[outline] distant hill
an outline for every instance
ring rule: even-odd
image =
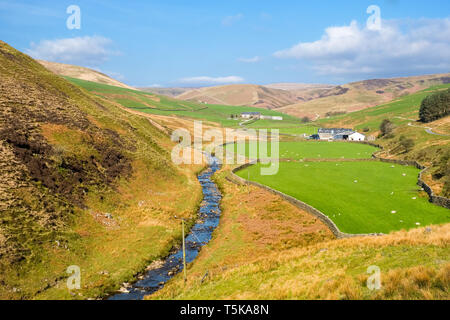
[[[194,88],[180,88],[176,87],[172,88],[164,88],[144,87],[140,87],[142,88],[137,88],[142,91],[166,96],[171,97],[173,98],[186,92],[192,90],[196,89]]]
[[[231,105],[242,105],[272,109],[298,117],[306,116],[312,119],[322,118],[328,113],[343,113],[356,111],[381,104],[402,96],[422,90],[434,85],[450,83],[450,74],[439,74],[435,75],[429,75],[387,79],[373,79],[339,85],[317,84],[282,83],[263,85],[233,85],[199,88],[186,91],[177,96],[178,99],[207,103]]]
[[[114,79],[109,76],[98,71],[83,67],[66,64],[38,60],[39,63],[49,70],[59,75],[100,83],[106,84],[110,85],[124,88],[133,89],[133,87],[127,85],[119,81]]]
[[[278,108],[298,101],[294,94],[286,90],[274,89],[258,85],[231,85],[200,88],[188,91],[177,96],[178,99],[194,101],[213,104],[230,105],[241,105],[272,109]]]
[[[430,75],[388,79],[375,79],[356,82],[324,89],[314,89],[305,91],[303,96],[304,100],[287,106],[284,106],[278,110],[299,117],[307,116],[313,119],[324,117],[326,113],[331,112],[339,113],[344,112],[351,112],[360,110],[387,102],[402,96],[422,90],[434,85],[445,84],[450,83],[450,74],[439,74],[435,75]]]

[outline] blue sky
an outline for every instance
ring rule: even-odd
[[[364,79],[450,72],[450,4],[449,0],[411,1],[400,0],[342,1],[266,1],[262,0],[192,1],[119,1],[114,0],[80,1],[6,1],[0,0],[0,39],[36,58],[81,65],[98,69],[133,86],[195,86],[234,83],[252,83],[263,84],[279,82],[324,83],[343,83]],[[81,29],[70,30],[66,27],[67,9],[72,4],[81,8]],[[371,15],[366,12],[369,5],[377,5],[380,9],[382,27],[378,30],[369,30],[366,22]]]

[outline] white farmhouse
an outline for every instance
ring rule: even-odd
[[[264,119],[268,120],[281,121],[283,120],[283,117],[281,116],[270,116],[262,115],[261,114],[260,119],[264,120]]]
[[[348,140],[351,141],[365,141],[366,136],[360,133],[356,132],[348,136]]]

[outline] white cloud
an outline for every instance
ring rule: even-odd
[[[31,48],[26,50],[26,53],[36,59],[86,66],[93,67],[100,65],[107,60],[109,56],[117,54],[117,52],[112,51],[109,47],[113,44],[110,39],[98,36],[87,36],[83,37],[79,37],[51,40],[44,40],[36,44],[31,42]]]
[[[383,20],[381,31],[370,30],[365,27],[361,27],[354,21],[347,26],[333,27],[327,28],[321,39],[313,42],[302,42],[290,48],[276,52],[274,56],[280,58],[293,58],[311,62],[314,70],[321,74],[327,74],[344,75],[348,74],[359,75],[378,75],[400,73],[423,72],[423,73],[446,72],[450,71],[450,19],[392,20]]]
[[[230,26],[234,24],[236,22],[242,19],[243,19],[244,15],[241,13],[231,16],[229,16],[225,17],[222,21],[222,24],[225,26]]]
[[[256,57],[248,58],[239,58],[238,60],[239,62],[250,63],[256,63],[260,61],[261,60],[259,56],[254,56]]]
[[[178,80],[182,83],[189,84],[227,84],[244,82],[245,80],[242,78],[238,76],[215,77],[203,76],[198,76],[200,77],[195,77],[185,78]]]

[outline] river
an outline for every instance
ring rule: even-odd
[[[197,177],[201,185],[203,194],[203,200],[199,209],[197,222],[192,228],[186,238],[186,263],[192,262],[198,255],[200,249],[210,241],[214,229],[218,226],[221,212],[220,209],[221,194],[217,186],[211,179],[215,172],[220,169],[220,165],[216,157],[208,157],[209,167]],[[163,288],[166,282],[179,273],[183,271],[183,254],[182,249],[179,249],[167,257],[160,266],[147,272],[141,279],[126,289],[127,292],[122,292],[112,296],[107,300],[142,300],[145,296],[150,295]]]

